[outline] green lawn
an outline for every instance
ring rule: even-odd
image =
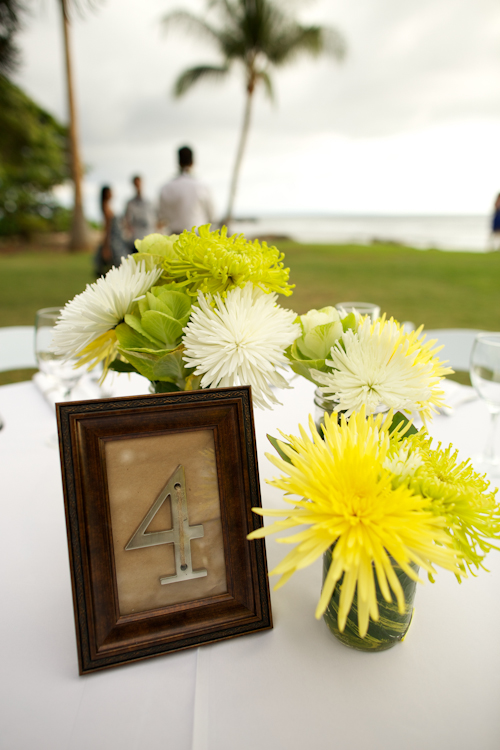
[[[283,304],[301,313],[308,309],[353,300],[377,302],[384,311],[400,320],[410,320],[431,327],[462,327],[500,330],[500,253],[463,253],[435,251],[422,251],[383,244],[366,247],[354,246],[300,245],[284,241],[278,245],[286,253],[286,263],[291,269],[291,282],[297,284],[293,296],[282,299]],[[62,305],[93,280],[90,254],[65,254],[39,251],[0,256],[0,326],[33,324],[36,310],[42,307]]]
[[[87,283],[94,281],[92,270],[92,256],[88,254],[65,254],[58,252],[39,251],[17,253],[10,255],[0,255],[0,326],[29,325],[34,324],[35,314],[39,308],[63,305],[67,300],[83,290]]]
[[[313,307],[321,307],[343,301],[364,301],[378,303],[384,311],[402,321],[409,320],[431,328],[448,327],[480,328],[490,330],[500,330],[500,253],[465,253],[417,250],[390,245],[352,246],[301,245],[283,241],[278,247],[286,253],[286,263],[291,269],[291,282],[297,285],[291,298],[282,298],[282,304],[302,313]],[[91,256],[87,254],[63,254],[59,252],[27,252],[0,256],[0,326],[33,325],[36,310],[43,307],[62,305],[93,280]]]
[[[287,265],[291,267],[291,282],[297,284],[293,296],[285,301],[300,314],[311,308],[334,304],[343,301],[365,301],[379,304],[382,310],[401,321],[409,320],[433,328],[447,327],[481,328],[488,330],[500,330],[500,253],[462,253],[433,250],[423,251],[394,246],[376,245],[368,247],[352,246],[301,246],[290,243],[281,243],[280,248],[285,252]]]

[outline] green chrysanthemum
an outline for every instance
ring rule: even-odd
[[[266,293],[275,292],[288,296],[292,294],[292,286],[288,285],[289,271],[283,264],[284,255],[274,246],[269,247],[265,242],[249,241],[242,235],[227,236],[227,227],[211,232],[209,224],[198,228],[199,235],[192,231],[184,231],[174,245],[174,254],[163,259],[164,277],[168,282],[174,282],[181,287],[192,297],[197,297],[198,292],[223,295],[232,288],[244,287],[247,282],[251,282]]]
[[[429,508],[435,515],[446,518],[447,530],[457,551],[462,555],[465,575],[465,566],[473,573],[472,567],[479,569],[487,553],[492,549],[499,549],[491,542],[500,535],[500,507],[496,500],[496,489],[491,492],[489,480],[474,471],[469,459],[459,462],[458,453],[451,445],[443,449],[440,442],[435,450],[431,448],[431,438],[426,434],[419,433],[405,439],[404,444],[409,462],[419,456],[418,467],[405,483],[417,494],[430,500]]]

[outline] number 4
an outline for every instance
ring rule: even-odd
[[[183,466],[179,465],[173,473],[125,547],[126,551],[164,544],[174,544],[175,564],[176,571],[174,575],[160,578],[160,584],[167,584],[207,576],[207,569],[193,570],[191,555],[191,540],[204,537],[203,524],[189,526],[186,496],[185,474]],[[167,498],[170,498],[172,521],[173,528],[169,530],[148,532],[147,529],[155,516]]]

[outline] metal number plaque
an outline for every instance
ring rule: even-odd
[[[183,466],[179,465],[173,473],[125,547],[126,551],[164,544],[174,544],[176,574],[159,578],[160,584],[166,584],[198,578],[207,576],[207,569],[193,570],[191,555],[191,540],[204,537],[203,524],[189,526],[186,493],[185,475]],[[146,532],[149,525],[167,498],[171,499],[172,530]]]

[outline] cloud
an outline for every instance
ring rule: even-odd
[[[477,179],[491,189],[499,171],[494,148],[480,175],[466,154],[475,154],[476,140],[491,126],[500,124],[500,7],[497,0],[358,0],[325,0],[297,5],[304,19],[336,26],[345,34],[350,52],[342,66],[330,60],[304,60],[274,73],[278,104],[272,108],[261,93],[256,98],[249,141],[238,199],[242,211],[269,206],[300,208],[313,203],[327,210],[365,210],[375,188],[379,210],[397,205],[403,210],[399,194],[412,195],[408,205],[429,206],[424,173],[409,155],[405,162],[419,173],[420,191],[413,192],[411,175],[391,164],[381,165],[399,151],[402,135],[407,148],[417,149],[425,142],[421,155],[426,164],[442,164],[444,172],[439,195],[431,191],[437,211],[450,204],[442,195],[453,192],[449,162],[440,158],[449,136],[456,145],[455,159],[467,164],[468,175],[464,175],[461,205],[478,206]],[[142,170],[153,192],[175,171],[175,149],[185,141],[195,146],[200,172],[209,177],[221,209],[224,203],[242,116],[244,97],[241,72],[236,69],[223,85],[201,86],[177,102],[169,94],[178,72],[198,62],[218,62],[217,54],[209,47],[178,32],[163,36],[158,21],[164,12],[177,6],[160,0],[109,0],[94,13],[73,25],[75,77],[84,159],[91,168],[88,179],[95,185],[106,180],[116,185],[119,195],[126,195],[130,173]],[[44,12],[33,16],[20,38],[25,64],[18,77],[20,84],[38,101],[61,118],[66,117],[60,20],[56,3],[46,3]],[[367,194],[356,190],[352,164],[358,172],[365,161],[375,172],[366,178]],[[176,5],[203,12],[203,0],[180,0]],[[394,191],[394,180],[401,181],[408,189]],[[308,183],[311,167],[315,163],[313,184]],[[345,196],[337,186],[351,185]],[[453,141],[457,132],[462,134],[462,143]],[[332,171],[339,182],[331,188]]]

